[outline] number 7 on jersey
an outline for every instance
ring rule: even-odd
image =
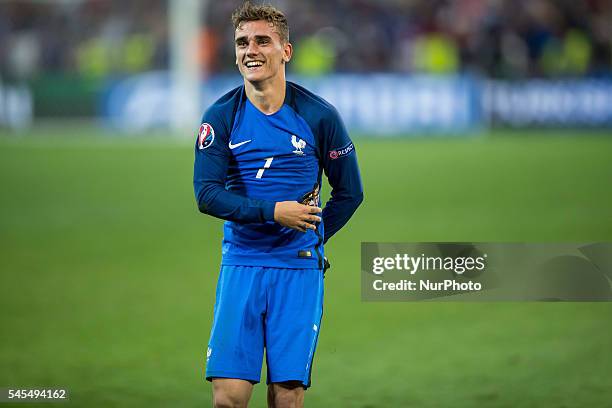
[[[259,169],[256,175],[257,180],[258,179],[261,179],[265,170],[269,168],[270,168],[272,162],[274,157],[270,157],[270,158],[265,159],[265,162],[264,167]]]

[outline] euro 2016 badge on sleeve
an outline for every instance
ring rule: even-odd
[[[198,149],[202,150],[207,148],[213,144],[215,133],[214,135],[214,130],[211,125],[207,123],[203,123],[199,128],[198,139]]]

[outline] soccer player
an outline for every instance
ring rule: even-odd
[[[285,65],[291,60],[292,50],[285,16],[274,7],[254,5],[247,2],[233,13],[236,63],[245,83],[221,97],[204,114],[195,146],[194,187],[199,211],[225,220],[221,267],[217,287],[214,319],[207,351],[206,378],[213,383],[213,400],[216,407],[240,407],[248,405],[253,385],[259,382],[264,348],[266,352],[268,404],[274,407],[299,407],[303,405],[304,390],[310,386],[312,364],[322,317],[324,262],[323,244],[344,226],[362,201],[362,186],[354,147],[337,112],[329,103],[305,89],[285,80]],[[333,191],[325,207],[321,211],[319,193],[323,171]]]

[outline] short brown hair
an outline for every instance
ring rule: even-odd
[[[268,4],[259,5],[255,5],[248,1],[247,1],[234,11],[231,18],[235,29],[237,29],[243,22],[264,20],[273,25],[279,35],[282,42],[286,44],[289,40],[289,32],[287,20],[284,14],[274,7]]]

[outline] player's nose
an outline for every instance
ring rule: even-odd
[[[248,44],[246,52],[248,57],[249,56],[250,56],[258,54],[258,47],[256,42],[254,41],[250,41]]]

